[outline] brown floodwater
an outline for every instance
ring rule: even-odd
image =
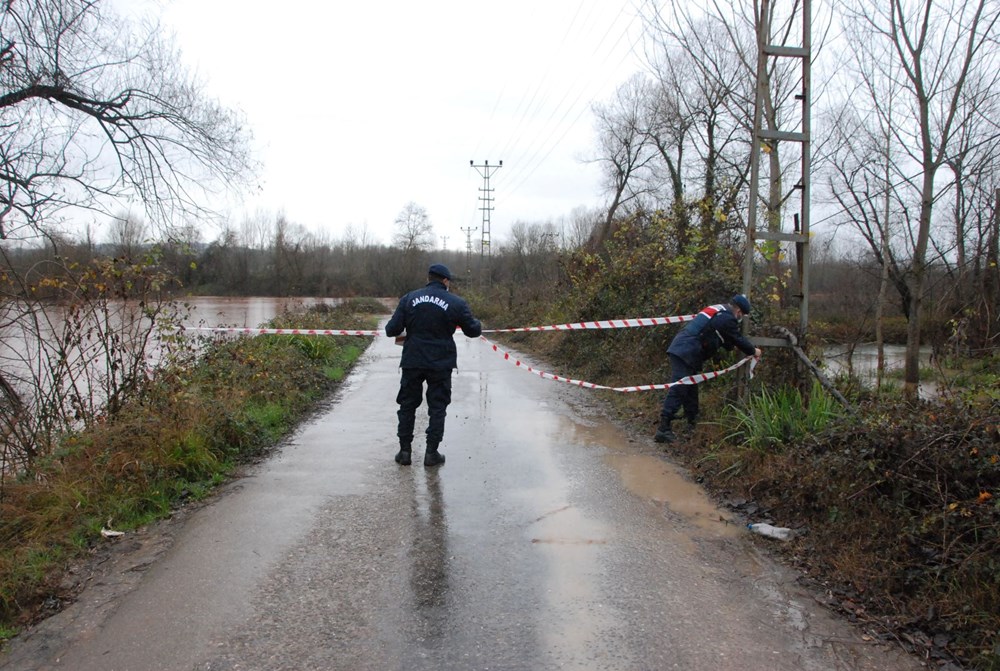
[[[323,303],[334,305],[338,304],[344,300],[339,298],[287,297],[282,298],[270,297],[223,297],[200,296],[186,298],[182,301],[193,307],[190,325],[210,327],[221,326],[229,326],[255,328],[285,311],[295,311],[301,308]]]

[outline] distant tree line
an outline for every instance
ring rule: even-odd
[[[648,70],[625,81],[613,97],[593,106],[598,135],[595,156],[605,175],[606,206],[559,222],[517,222],[490,250],[435,250],[432,224],[422,206],[409,202],[399,214],[390,245],[375,240],[365,228],[349,227],[338,235],[315,233],[281,215],[259,214],[235,222],[207,208],[206,191],[219,186],[241,189],[252,181],[256,168],[243,118],[208,99],[158,28],[126,23],[106,0],[41,0],[0,6],[0,288],[8,299],[46,290],[39,278],[64,276],[89,258],[148,258],[177,277],[181,291],[205,294],[397,296],[420,280],[430,259],[444,262],[495,303],[557,302],[597,259],[626,258],[670,270],[719,267],[728,287],[745,254],[752,121],[756,96],[759,4],[750,0],[694,6],[681,0],[639,4],[647,32]],[[814,211],[839,229],[838,247],[826,249],[814,240],[812,313],[818,318],[857,286],[855,300],[839,309],[907,318],[907,384],[916,383],[916,348],[949,326],[976,347],[995,347],[1000,333],[1000,177],[1000,44],[997,39],[1000,5],[990,0],[889,0],[881,5],[848,0],[815,17],[812,91]],[[760,272],[751,294],[773,323],[787,323],[797,269],[787,245],[760,245],[752,253]],[[798,157],[780,142],[764,146],[758,230],[789,230],[786,208]],[[768,130],[794,128],[803,82],[794,67],[781,65],[761,73],[768,90],[761,116]],[[795,47],[800,5],[771,7],[766,42]],[[616,292],[614,285],[594,285],[590,292]],[[73,234],[69,222],[95,222]],[[642,275],[648,284],[665,280],[654,272]],[[663,283],[682,292],[684,283]]]
[[[574,281],[569,275],[574,262],[595,251],[591,239],[603,224],[601,211],[578,210],[569,224],[517,222],[498,240],[492,254],[433,248],[429,236],[424,243],[406,248],[395,235],[393,244],[373,242],[367,230],[351,228],[340,238],[315,234],[279,215],[256,214],[235,226],[225,226],[216,239],[206,244],[192,226],[185,236],[153,238],[138,220],[125,217],[113,224],[111,238],[101,243],[70,237],[58,238],[55,244],[4,248],[3,257],[7,284],[0,282],[0,295],[13,299],[30,291],[10,283],[10,277],[24,278],[34,287],[29,293],[45,292],[43,279],[69,274],[68,267],[84,267],[96,259],[149,260],[164,274],[177,280],[170,288],[174,295],[311,297],[398,296],[424,280],[429,263],[444,262],[459,278],[454,288],[461,293],[475,293],[506,308],[538,304],[528,314],[544,312],[544,306],[562,300]],[[654,254],[628,273],[639,282],[627,290],[634,307],[630,313],[627,302],[614,314],[590,314],[588,318],[625,317],[640,308],[639,284],[670,286],[662,276],[644,274],[659,263],[682,264],[692,277],[722,276],[730,273],[725,281],[710,282],[711,292],[674,287],[671,297],[641,307],[660,314],[676,301],[679,309],[693,309],[700,300],[717,300],[738,287],[738,258],[742,251],[735,238],[728,245],[724,238],[689,240],[686,247],[679,245],[680,235],[636,231],[649,226],[649,215],[632,215],[631,224],[599,248],[655,245]],[[814,249],[812,291],[816,319],[850,324],[854,331],[839,331],[847,337],[872,338],[881,268],[869,254],[846,255],[835,250],[832,240],[819,241]],[[927,293],[932,304],[944,305],[953,288],[949,265],[933,265]],[[931,315],[932,339],[947,338],[948,312]],[[888,316],[905,316],[898,302],[887,310]],[[777,313],[769,309],[767,321],[779,321]]]
[[[350,228],[339,238],[310,232],[303,226],[290,223],[284,216],[259,213],[234,226],[224,225],[217,238],[207,243],[200,240],[200,231],[193,227],[174,231],[173,235],[156,237],[140,219],[123,215],[110,228],[110,238],[101,243],[69,236],[49,236],[50,244],[3,247],[3,267],[8,278],[17,277],[36,283],[45,276],[58,276],[71,266],[84,266],[94,259],[111,258],[137,260],[152,256],[157,267],[177,278],[177,294],[261,296],[398,296],[425,279],[427,267],[433,262],[445,262],[467,290],[513,279],[523,284],[552,286],[559,271],[556,260],[560,252],[578,247],[586,235],[570,233],[552,223],[515,222],[509,235],[484,256],[481,249],[465,251],[435,249],[427,232],[415,240],[401,223],[391,245],[373,241],[367,230]],[[15,298],[25,287],[0,283],[0,294]],[[586,220],[571,228],[590,231]]]

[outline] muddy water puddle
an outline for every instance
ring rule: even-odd
[[[636,453],[621,430],[606,420],[597,420],[591,426],[578,425],[576,429],[581,439],[607,447],[609,451],[604,457],[604,461],[617,472],[627,490],[640,498],[662,505],[707,535],[716,536],[735,537],[743,532],[743,526],[728,513],[718,508],[699,485],[691,481],[680,468],[656,455]]]

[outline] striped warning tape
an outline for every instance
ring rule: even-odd
[[[590,321],[550,325],[521,327],[498,329],[484,329],[482,333],[540,332],[545,331],[565,331],[646,327],[681,323],[693,320],[697,315],[688,315]],[[309,329],[286,329],[231,327],[194,327],[186,326],[183,330],[194,331],[265,335],[337,335],[360,336],[383,336],[383,331],[375,330]]]
[[[296,329],[262,328],[224,327],[199,327],[184,326],[183,331],[196,331],[264,335],[336,335],[359,336],[378,336],[385,335],[381,330],[353,330],[331,329]]]
[[[758,361],[751,355],[725,369],[692,375],[671,383],[654,384],[614,387],[570,378],[538,370],[514,357],[482,335],[481,340],[506,360],[527,371],[546,379],[563,382],[586,388],[624,392],[633,392],[668,389],[673,386],[698,384],[736,370],[749,362],[751,378]],[[555,325],[488,330],[482,333],[537,331],[554,331],[627,328],[678,323],[693,320],[696,315],[597,321]],[[311,329],[254,328],[233,327],[184,327],[183,330],[261,335],[336,335],[359,336],[380,336],[384,333],[379,330]]]
[[[514,357],[484,337],[480,337],[483,341],[506,360],[527,371],[546,379],[563,382],[586,388],[606,390],[621,392],[633,392],[668,389],[673,386],[682,385],[694,385],[720,376],[736,370],[749,362],[751,378],[758,361],[754,356],[748,356],[725,369],[692,375],[671,383],[641,385],[618,387],[607,386],[581,380],[577,380],[538,370]]]
[[[553,325],[523,327],[500,329],[484,329],[483,333],[525,332],[538,331],[559,331],[630,328],[681,323],[695,319],[696,314],[679,316],[639,318],[582,322]]]

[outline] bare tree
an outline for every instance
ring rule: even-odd
[[[645,75],[636,74],[619,87],[611,101],[594,106],[600,147],[598,161],[601,165],[607,191],[610,195],[610,201],[603,224],[595,233],[594,244],[599,243],[610,235],[614,220],[620,209],[641,196],[654,190],[643,178],[647,176],[644,170],[655,159],[644,130],[645,112],[653,90]]]
[[[649,98],[644,127],[649,139],[659,156],[667,173],[665,181],[669,187],[669,196],[676,202],[683,201],[685,189],[683,172],[685,151],[689,146],[689,139],[697,122],[699,103],[683,64],[684,52],[678,52],[657,65],[659,85]]]
[[[112,247],[114,255],[131,260],[137,259],[137,255],[141,252],[143,245],[146,241],[146,226],[144,221],[131,213],[123,213],[110,220],[108,240]]]
[[[864,87],[871,99],[870,106],[882,119],[889,117],[884,93],[890,85],[898,89],[898,109],[893,108],[893,124],[887,124],[896,144],[907,153],[906,171],[898,178],[919,200],[916,228],[912,236],[908,331],[904,376],[905,393],[916,396],[919,380],[919,348],[934,208],[945,189],[940,183],[938,171],[960,153],[962,133],[977,119],[979,106],[989,110],[1000,89],[1000,66],[995,32],[1000,15],[1000,6],[991,0],[889,0],[879,3],[856,0],[843,1],[845,31]]]
[[[555,222],[533,222],[517,221],[512,224],[510,232],[500,247],[500,252],[495,261],[496,279],[506,285],[508,309],[519,311],[527,306],[545,304],[552,295],[552,287],[557,285],[562,277],[562,267],[559,261],[560,247],[560,236]]]
[[[976,105],[975,110],[964,110],[959,114],[968,121],[957,128],[953,151],[949,152],[946,164],[953,177],[953,196],[952,203],[954,232],[956,288],[964,286],[963,280],[970,274],[973,260],[979,260],[985,238],[983,228],[975,225],[978,213],[987,211],[992,197],[991,178],[1000,168],[1000,134],[997,121],[1000,117],[1000,96],[994,95],[963,95],[958,103],[963,106]]]
[[[712,0],[698,7],[680,0],[670,0],[665,6],[649,1],[644,4],[644,16],[652,49],[650,59],[663,81],[671,81],[669,63],[682,53],[689,83],[687,94],[692,102],[691,110],[700,123],[693,130],[697,132],[704,163],[703,174],[706,186],[713,187],[716,166],[720,157],[717,131],[724,131],[727,143],[739,139],[745,148],[733,162],[745,163],[749,147],[754,105],[757,62],[757,26],[760,21],[758,3],[741,0],[729,3]],[[764,73],[766,96],[764,102],[763,118],[767,128],[774,130],[787,125],[788,104],[796,90],[797,82],[788,63],[772,62]],[[780,152],[777,147],[769,147],[768,158],[770,188],[766,205],[769,229],[780,225],[780,210],[782,199]],[[776,17],[771,43],[780,44],[788,42],[794,16]]]
[[[149,221],[162,225],[207,214],[201,196],[214,185],[240,186],[253,177],[256,167],[249,156],[249,134],[238,116],[203,95],[199,84],[184,68],[178,53],[155,25],[140,28],[115,15],[109,0],[34,0],[30,2],[3,2],[0,8],[0,239],[16,234],[32,237],[57,216],[72,217],[74,209],[94,210],[110,214],[127,200],[143,202]]]
[[[366,223],[359,226],[352,223],[349,223],[344,232],[342,244],[347,251],[352,252],[365,249],[373,245],[374,241],[373,236]]]
[[[258,209],[255,213],[245,215],[240,223],[239,239],[243,246],[249,249],[263,251],[270,247],[273,237],[273,222],[280,216],[266,210]]]
[[[567,249],[579,249],[590,239],[597,227],[601,225],[603,217],[598,208],[591,209],[584,206],[578,206],[569,214],[569,221],[563,233],[563,246]]]
[[[406,254],[417,251],[424,251],[430,249],[434,243],[433,228],[425,208],[411,201],[407,203],[395,219],[396,232],[393,237],[393,244],[400,248]]]
[[[689,30],[695,32],[677,45],[667,39],[651,55],[659,86],[647,112],[646,131],[666,170],[670,192],[668,196],[678,222],[678,235],[684,240],[691,222],[689,212],[691,205],[696,205],[699,224],[706,239],[716,239],[721,232],[721,225],[732,213],[747,182],[749,141],[749,133],[742,116],[733,113],[732,99],[744,97],[748,83],[745,72],[729,43],[727,36],[716,23],[703,20],[690,24]]]
[[[901,152],[889,142],[889,129],[867,115],[863,116],[848,102],[832,114],[830,132],[834,146],[823,166],[831,202],[837,206],[840,213],[833,221],[835,227],[847,226],[861,237],[879,266],[886,269],[887,280],[898,292],[902,311],[905,316],[910,306],[910,287],[906,278],[911,271],[905,241],[906,223],[914,204],[907,202],[907,192],[890,177],[900,169]],[[897,238],[901,238],[897,244],[892,244]]]
[[[282,212],[274,221],[272,244],[272,265],[276,280],[275,292],[279,295],[297,296],[303,293],[306,282],[306,250],[316,248],[311,235],[304,226],[289,221]]]

